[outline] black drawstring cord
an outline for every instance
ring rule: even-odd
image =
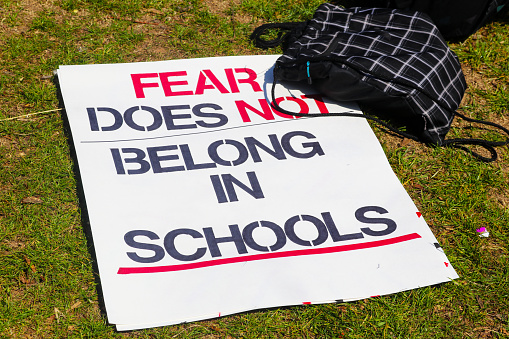
[[[451,147],[463,150],[467,153],[469,153],[476,158],[484,162],[491,162],[496,160],[498,156],[496,151],[493,146],[489,145],[490,141],[479,139],[448,139],[444,141],[443,147]],[[491,153],[491,157],[489,158],[485,157],[476,152],[475,152],[468,148],[462,145],[475,145],[480,146],[484,148]]]
[[[466,152],[471,154],[475,157],[482,161],[487,162],[491,162],[497,160],[497,153],[494,147],[503,146],[509,144],[509,137],[504,141],[492,141],[480,139],[466,138],[456,138],[454,139],[448,139],[444,140],[443,146],[448,147],[452,147],[460,149]],[[498,124],[492,122],[470,118],[463,115],[457,112],[454,113],[467,122],[483,124],[494,127],[503,131],[509,136],[509,130],[502,126]],[[462,146],[465,145],[475,145],[483,147],[491,153],[491,157],[489,158],[484,157],[468,148]]]
[[[275,65],[274,72],[274,79],[271,90],[272,101],[271,106],[278,111],[284,114],[292,116],[309,117],[324,117],[333,116],[338,117],[342,116],[355,117],[360,117],[368,119],[373,121],[381,125],[391,131],[406,138],[413,139],[411,140],[420,141],[417,137],[411,134],[402,131],[394,127],[380,119],[373,116],[361,113],[344,112],[340,113],[298,113],[289,111],[279,106],[276,100],[275,92],[275,88],[278,68]]]
[[[307,22],[286,22],[284,23],[272,23],[264,24],[256,28],[250,36],[250,38],[254,43],[256,47],[264,49],[273,48],[282,45],[284,49],[288,42],[287,39],[291,36],[300,36],[300,32],[305,26]],[[267,40],[260,38],[265,34],[272,29],[277,29],[281,30],[278,33],[277,38],[271,40]]]
[[[467,117],[457,112],[454,113],[457,115],[467,122],[478,123],[494,127],[501,130],[507,134],[509,136],[509,130],[509,129],[506,128],[498,124],[488,121],[475,119]],[[505,141],[490,141],[484,140],[488,145],[493,146],[503,146],[509,144],[509,137],[508,138],[507,137]],[[470,139],[448,139],[451,140],[472,140]],[[477,139],[472,139],[475,140]]]

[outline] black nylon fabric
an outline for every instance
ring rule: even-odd
[[[502,10],[504,6],[508,4],[509,0],[390,0],[387,7],[420,11],[428,14],[443,35],[445,39],[453,41],[463,41],[485,24],[496,16],[496,14]]]
[[[375,8],[354,8],[346,9],[326,3],[319,6],[313,18],[297,36],[290,36],[283,55],[277,60],[274,73],[276,81],[309,81],[323,94],[339,101],[357,101],[365,111],[389,120],[399,126],[404,126],[421,141],[441,146],[466,89],[466,84],[458,58],[448,47],[441,34],[428,16],[420,12]]]

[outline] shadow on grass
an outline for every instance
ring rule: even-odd
[[[102,316],[106,318],[106,310],[101,285],[97,260],[88,213],[80,171],[69,122],[67,116],[57,75],[54,75],[53,82],[57,90],[57,96],[59,104],[60,112],[63,123],[65,136],[66,136],[73,164],[73,171],[75,179],[80,210],[81,222],[87,243],[87,249],[89,252],[92,259],[92,266],[94,274],[94,280],[98,296],[99,306]]]

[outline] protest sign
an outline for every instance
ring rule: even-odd
[[[354,300],[398,292],[448,281],[458,277],[420,213],[392,171],[381,147],[366,121],[356,117],[326,118],[291,118],[271,109],[269,96],[272,80],[272,68],[277,56],[240,56],[124,64],[61,66],[57,73],[75,148],[94,244],[108,321],[123,331],[207,319],[260,308]],[[359,112],[357,107],[331,102],[306,88],[278,86],[275,91],[281,107],[298,112]]]

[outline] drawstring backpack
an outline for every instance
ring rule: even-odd
[[[509,139],[500,142],[480,139],[445,139],[454,117],[459,116],[465,120],[495,127],[509,135],[509,130],[495,123],[468,118],[456,112],[466,89],[466,82],[457,56],[449,48],[437,28],[426,14],[420,12],[378,8],[344,8],[325,3],[318,7],[312,19],[306,22],[265,24],[255,29],[251,37],[257,47],[266,48],[282,45],[283,55],[277,59],[274,69],[274,82],[272,88],[272,106],[282,113],[294,116],[359,116],[375,121],[390,130],[404,137],[431,145],[459,148],[486,162],[497,160],[497,153],[494,147],[509,144]],[[280,107],[275,99],[275,84],[282,81],[306,82],[327,97],[339,101],[357,101],[364,114],[350,112],[322,114],[290,112]],[[481,156],[464,145],[478,145],[489,151],[490,157]],[[279,35],[274,40],[265,40],[261,37],[271,29],[280,29]]]

